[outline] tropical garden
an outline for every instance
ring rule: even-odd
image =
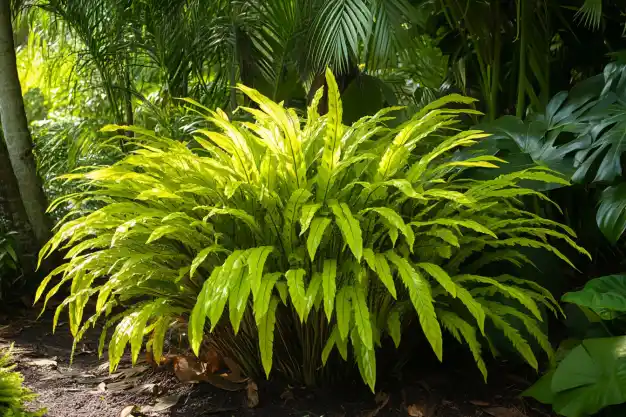
[[[523,416],[622,416],[626,411],[626,191],[626,2],[585,0],[0,0],[0,343],[0,412],[1,416],[76,415],[204,415],[184,411],[190,398],[205,401],[204,384],[242,394],[248,403],[243,411],[221,406],[208,414],[247,415],[272,400],[298,402],[299,394],[349,385],[377,408],[334,414],[323,406],[297,415]],[[106,409],[59,409],[53,392],[36,399],[40,382],[60,379],[87,358],[103,365],[101,377],[74,371],[72,378],[95,378],[88,394],[102,403],[113,388],[135,393],[139,382],[108,382],[144,365],[156,405],[111,402]],[[426,373],[436,373],[452,391],[459,382],[455,372],[481,386],[502,388],[499,377],[516,373],[519,389],[507,393],[526,409],[502,403],[500,390],[462,414],[442,411],[442,398],[423,408],[394,387],[414,381],[435,398]],[[69,340],[67,352],[52,359],[28,360],[19,333],[31,328],[49,352]],[[195,382],[185,401],[174,387],[163,400],[163,381],[174,375],[179,382]],[[41,363],[55,369],[44,379],[28,366]],[[65,381],[54,388],[68,393]]]

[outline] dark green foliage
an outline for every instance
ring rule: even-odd
[[[624,210],[626,194],[622,185],[623,177],[621,160],[626,149],[623,139],[626,133],[626,65],[612,63],[607,66],[603,73],[583,81],[569,92],[561,92],[552,98],[543,112],[532,114],[524,120],[511,116],[506,116],[480,127],[493,135],[482,144],[485,151],[507,159],[516,167],[521,168],[533,163],[549,167],[562,173],[575,182],[602,189],[611,184],[617,185],[606,188],[601,194],[596,218],[598,226],[611,243],[616,243],[626,227]]]
[[[558,413],[567,417],[582,417],[592,415],[609,406],[626,403],[626,336],[583,339],[581,342],[571,341],[563,344],[550,370],[534,385],[523,394],[531,396],[542,402],[551,404]],[[588,282],[582,290],[565,294],[563,301],[575,304],[581,308],[591,321],[606,320],[605,332],[614,331],[623,333],[625,329],[623,317],[626,313],[626,275],[612,275],[594,279]]]

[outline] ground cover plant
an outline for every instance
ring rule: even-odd
[[[31,400],[35,397],[30,391],[22,386],[23,380],[22,376],[17,372],[15,372],[12,363],[11,349],[0,351],[0,414],[4,417],[35,417],[44,415],[44,410],[33,412],[27,410],[27,402]]]
[[[488,276],[480,272],[494,262],[529,263],[518,247],[540,248],[570,262],[550,241],[557,238],[586,254],[573,240],[573,230],[525,210],[520,200],[529,195],[545,198],[540,193],[518,185],[522,180],[563,183],[563,179],[541,166],[477,182],[458,175],[467,168],[494,167],[504,162],[490,155],[456,162],[452,151],[475,144],[487,135],[477,130],[455,130],[458,115],[477,112],[469,108],[451,110],[444,107],[452,103],[471,104],[473,100],[455,94],[434,102],[396,129],[386,126],[396,108],[388,108],[345,127],[341,122],[342,106],[334,76],[327,70],[328,96],[319,89],[305,119],[245,86],[238,87],[257,105],[240,109],[252,116],[252,121],[233,121],[221,110],[212,111],[189,100],[214,128],[196,130],[193,143],[181,143],[134,126],[133,152],[113,166],[65,176],[65,180],[81,182],[83,191],[62,198],[52,205],[70,202],[76,208],[62,221],[41,256],[63,249],[67,260],[45,279],[36,296],[48,300],[65,284],[70,284],[70,294],[58,308],[56,318],[67,306],[71,331],[76,340],[101,317],[107,321],[100,349],[107,338],[107,328],[115,329],[108,339],[111,370],[115,369],[128,343],[135,361],[147,335],[149,348],[160,358],[165,332],[178,319],[187,322],[190,347],[198,354],[208,333],[214,332],[213,339],[224,352],[239,361],[249,375],[269,374],[273,367],[288,378],[314,385],[322,367],[335,348],[344,360],[356,363],[365,382],[374,390],[376,378],[376,347],[388,336],[398,345],[404,328],[415,319],[439,360],[443,359],[442,330],[446,330],[469,347],[482,374],[488,376],[481,350],[490,340],[487,323],[497,329],[533,368],[539,366],[529,338],[550,354],[551,346],[540,327],[543,307],[555,313],[560,308],[549,292],[531,281],[510,275]],[[328,112],[322,116],[316,111],[321,100],[327,100]],[[88,313],[87,302],[93,298],[96,310]],[[95,201],[101,204],[99,209],[83,209]],[[523,330],[511,324],[521,321]]]

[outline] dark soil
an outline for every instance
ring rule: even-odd
[[[127,406],[138,406],[133,416],[194,417],[208,416],[303,417],[380,417],[403,416],[426,417],[543,417],[552,415],[547,409],[527,399],[522,399],[518,396],[530,383],[533,374],[525,376],[503,364],[490,364],[489,384],[483,383],[479,373],[473,368],[404,369],[402,380],[379,382],[380,392],[375,396],[359,383],[347,384],[326,389],[308,390],[277,383],[259,383],[259,405],[255,408],[247,408],[248,396],[245,390],[234,392],[225,391],[207,383],[181,384],[172,373],[140,363],[133,369],[128,358],[124,360],[115,375],[110,376],[105,358],[97,358],[98,331],[88,335],[76,349],[73,363],[70,367],[72,339],[66,324],[62,323],[53,335],[50,317],[37,320],[32,310],[19,319],[10,320],[0,316],[0,349],[13,343],[18,370],[23,373],[26,385],[40,396],[33,407],[46,407],[48,417],[118,417]],[[144,413],[138,413],[139,407],[162,402],[164,398],[176,401],[175,405],[159,413],[143,409]]]

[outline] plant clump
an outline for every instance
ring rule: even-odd
[[[473,180],[463,173],[474,168],[494,168],[505,161],[486,155],[460,160],[453,152],[474,145],[487,135],[479,130],[458,130],[458,115],[479,113],[468,107],[474,100],[454,94],[437,100],[397,127],[392,127],[393,106],[347,126],[342,124],[342,105],[335,78],[327,71],[327,95],[318,89],[305,118],[245,86],[239,87],[255,105],[240,108],[253,119],[234,120],[221,110],[214,111],[187,100],[205,119],[210,128],[196,128],[192,143],[182,143],[133,126],[134,137],[124,137],[135,150],[114,165],[64,176],[78,182],[82,190],[57,200],[52,206],[69,203],[75,208],[56,227],[56,234],[40,253],[42,257],[63,249],[67,260],[44,280],[36,297],[48,300],[66,283],[71,293],[56,310],[55,325],[63,309],[68,308],[70,329],[77,341],[100,318],[106,319],[100,351],[108,337],[111,369],[115,369],[128,344],[135,362],[145,342],[157,358],[161,356],[168,327],[182,318],[188,323],[189,344],[197,355],[211,331],[215,343],[254,377],[274,369],[293,379],[313,384],[329,358],[355,363],[365,381],[373,391],[376,379],[376,350],[387,337],[399,346],[404,331],[416,322],[439,361],[443,359],[443,331],[450,333],[469,348],[482,375],[488,376],[482,348],[494,348],[487,324],[496,329],[535,370],[538,365],[531,343],[551,354],[551,346],[540,326],[543,308],[556,313],[560,307],[548,291],[532,281],[508,274],[492,276],[487,271],[490,265],[507,262],[516,266],[532,263],[521,249],[528,247],[549,252],[570,263],[553,242],[560,241],[586,254],[574,241],[572,229],[526,210],[521,201],[529,196],[547,200],[543,193],[521,186],[521,182],[567,183],[547,168],[535,167],[503,175],[491,180]],[[317,110],[321,99],[327,100],[328,113],[320,115]],[[95,311],[86,314],[89,299],[95,300]],[[451,102],[468,108],[446,109]]]

